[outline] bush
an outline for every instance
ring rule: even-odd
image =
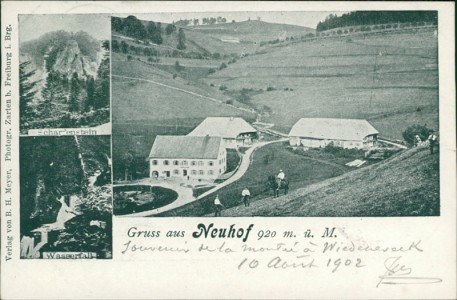
[[[268,86],[266,90],[268,91],[272,91],[277,90],[273,87],[269,86],[269,88]]]
[[[219,70],[221,70],[228,67],[227,66],[225,63],[222,63],[219,68]]]
[[[411,145],[414,145],[415,141],[415,136],[418,135],[421,139],[423,141],[427,139],[431,130],[432,129],[425,127],[427,126],[419,125],[413,125],[409,127],[401,134],[406,142]]]
[[[227,87],[225,85],[221,85],[219,88],[219,90],[223,91],[227,90]]]
[[[177,78],[177,74],[175,74],[177,73],[173,74],[173,79]]]
[[[130,61],[134,58],[130,55],[128,55],[127,58],[128,61]]]
[[[208,74],[212,74],[216,72],[216,70],[212,68],[208,70]]]

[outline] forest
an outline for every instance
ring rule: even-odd
[[[21,133],[27,133],[28,129],[45,128],[62,128],[91,127],[109,122],[110,84],[110,44],[108,40],[98,41],[85,32],[69,33],[63,30],[48,33],[35,40],[24,43],[20,45],[21,58],[19,68],[20,90],[20,125]]]
[[[390,23],[403,23],[432,22],[433,24],[437,24],[438,16],[436,11],[352,11],[354,12],[347,13],[340,16],[333,14],[328,15],[325,20],[318,23],[316,29],[319,32],[331,29],[342,27],[360,25],[385,24]]]

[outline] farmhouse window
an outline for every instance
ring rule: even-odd
[[[203,170],[199,170],[199,174],[202,175],[204,175],[204,171]]]
[[[192,175],[196,175],[197,173],[197,171],[196,170],[192,170],[191,173]]]
[[[213,170],[208,170],[208,175],[213,175],[214,171],[213,173]]]
[[[169,161],[168,160],[164,160],[164,165],[169,165]]]
[[[183,160],[182,163],[183,166],[187,166],[187,164],[188,164],[186,160]]]
[[[208,164],[209,166],[213,166],[213,161],[209,161]]]
[[[173,166],[174,164],[175,166],[180,164],[179,163],[177,160],[174,160],[173,162]]]
[[[152,165],[157,165],[158,163],[158,161],[156,160],[152,160]]]
[[[179,174],[179,170],[176,169],[172,172],[175,174]]]
[[[196,165],[196,161],[191,161],[191,165],[194,166]]]
[[[198,161],[198,165],[201,166],[203,166],[203,161]]]

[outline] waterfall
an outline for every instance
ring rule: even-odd
[[[24,236],[21,240],[21,258],[40,258],[40,249],[48,243],[48,233],[52,231],[65,229],[65,223],[77,215],[76,208],[79,205],[80,201],[79,197],[75,195],[71,195],[69,201],[69,206],[65,201],[65,196],[62,196],[56,200],[61,203],[61,207],[58,212],[55,223],[46,224],[42,225],[42,226],[31,231],[34,235],[34,237]],[[35,246],[35,238],[38,238],[38,234],[40,237],[40,242]]]

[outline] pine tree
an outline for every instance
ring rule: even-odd
[[[94,108],[95,104],[95,81],[93,77],[91,76],[89,76],[87,82],[86,93],[87,91],[87,98],[85,102],[84,110],[86,111],[90,111],[91,108]]]
[[[182,50],[186,49],[185,43],[186,39],[184,31],[181,27],[178,32],[178,43],[177,48],[178,50]]]
[[[110,62],[109,53],[107,53],[101,63],[98,69],[97,74],[97,79],[95,82],[95,91],[94,108],[99,109],[97,108],[109,107],[110,99],[110,82],[109,78],[110,74]]]
[[[75,72],[72,77],[71,82],[70,94],[69,101],[69,111],[71,112],[75,112],[79,111],[79,102],[81,90],[80,84],[77,73]]]
[[[36,70],[34,70],[27,72],[26,69],[31,62],[27,61],[20,64],[19,67],[20,91],[20,119],[21,127],[31,118],[35,115],[31,106],[30,106],[32,102],[37,91],[35,89],[37,82],[35,81],[30,81],[30,77],[35,74]]]
[[[41,118],[47,118],[52,117],[56,115],[56,108],[58,103],[65,103],[66,99],[65,93],[64,93],[59,75],[54,72],[49,72],[46,81],[45,85],[41,93],[43,98],[41,102],[37,106],[38,113]]]

